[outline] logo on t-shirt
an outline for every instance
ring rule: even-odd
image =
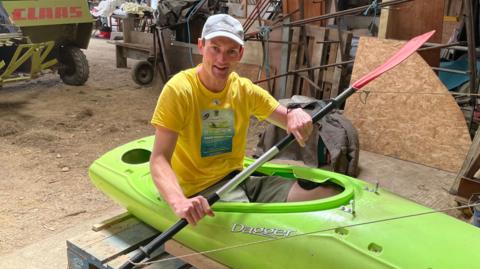
[[[211,110],[205,110],[201,112],[202,122],[201,154],[202,157],[207,157],[229,152],[232,152],[232,142],[234,134],[234,120],[233,111],[229,109],[215,109]]]

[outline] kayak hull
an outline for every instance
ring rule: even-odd
[[[302,178],[319,182],[329,181],[341,186],[343,190],[340,194],[319,200],[289,203],[253,203],[219,202],[212,206],[216,217],[205,217],[195,227],[187,226],[174,237],[179,242],[232,268],[423,268],[475,268],[474,258],[479,252],[480,229],[442,213],[424,214],[433,210],[381,189],[375,192],[369,183],[343,175],[317,169],[267,163],[258,169],[263,173],[281,175],[291,180]],[[151,179],[148,162],[154,137],[147,137],[126,144],[108,152],[93,163],[89,170],[89,176],[96,186],[138,218],[161,231],[165,230],[179,220],[159,195]],[[245,160],[246,166],[252,160]]]

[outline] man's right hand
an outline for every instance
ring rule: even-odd
[[[214,216],[214,214],[209,205],[207,200],[202,196],[197,196],[195,197],[182,199],[171,204],[171,206],[175,213],[178,217],[186,219],[188,223],[195,226],[199,220],[203,218],[205,215]]]

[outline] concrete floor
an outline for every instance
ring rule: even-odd
[[[376,154],[370,152],[362,151],[360,157],[360,173],[358,178],[372,183],[379,182],[380,187],[421,204],[432,208],[436,210],[444,209],[457,206],[453,196],[447,193],[453,183],[456,175],[455,173],[448,172],[418,164]],[[451,212],[452,215],[459,216],[456,212]]]
[[[388,157],[368,152],[362,151],[360,157],[360,173],[358,178],[374,183],[378,181],[381,187],[395,193],[419,203],[435,209],[443,209],[455,206],[456,204],[448,191],[455,178],[455,174],[417,164]],[[20,268],[31,269],[63,269],[67,268],[66,246],[66,240],[89,230],[92,225],[120,213],[119,210],[101,218],[87,220],[83,223],[73,228],[9,254],[0,257],[0,268],[9,269]],[[460,214],[456,209],[448,213],[454,216],[460,216]]]

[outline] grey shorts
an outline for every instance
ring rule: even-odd
[[[290,189],[295,181],[284,177],[276,176],[253,175],[248,178],[241,183],[240,183],[238,187],[229,193],[225,194],[221,199],[223,201],[258,202],[259,203],[286,202]],[[206,197],[213,193],[230,180],[235,174],[231,174],[215,184],[200,192],[199,194]]]

